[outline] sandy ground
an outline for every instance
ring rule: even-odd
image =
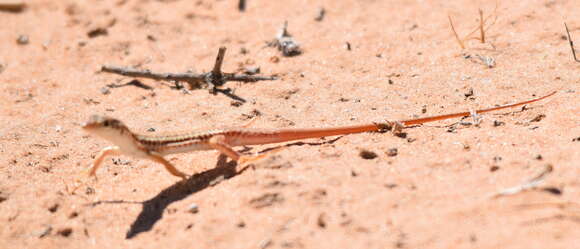
[[[245,13],[237,10],[237,1],[182,0],[48,1],[27,1],[27,7],[21,12],[0,11],[0,159],[0,248],[573,248],[580,245],[580,97],[580,64],[573,61],[563,23],[567,22],[573,39],[580,45],[580,20],[577,1],[503,1],[461,1],[281,1],[249,0]],[[98,181],[91,180],[72,193],[74,181],[108,142],[84,133],[80,126],[93,112],[120,118],[135,131],[146,133],[152,127],[157,132],[240,125],[260,113],[253,127],[322,127],[367,123],[383,119],[398,120],[494,106],[557,92],[552,98],[520,108],[485,115],[477,127],[470,118],[449,120],[407,129],[407,139],[385,134],[359,134],[249,147],[245,154],[283,147],[247,169],[221,157],[214,151],[188,153],[167,157],[180,169],[194,176],[182,184],[161,166],[150,161],[121,156],[108,159],[98,173]],[[131,66],[163,72],[210,71],[219,46],[228,47],[223,69],[234,73],[244,67],[260,67],[262,75],[278,75],[280,79],[246,84],[226,83],[244,102],[202,89],[187,91],[172,89],[173,83],[140,78],[151,90],[131,86],[111,88],[106,85],[127,83],[135,78],[99,72],[101,65]],[[452,34],[447,16],[451,15],[461,37],[478,27],[479,7],[494,25],[486,29],[486,44],[470,39],[462,51]],[[285,57],[265,43],[273,39],[286,19],[289,32],[303,48],[301,56]],[[550,167],[554,168],[533,189],[512,195],[492,198],[498,191],[526,183]],[[480,58],[494,58],[496,65],[489,69]],[[363,159],[361,150],[376,153],[376,159]],[[321,6],[327,11],[322,21],[315,20]]]

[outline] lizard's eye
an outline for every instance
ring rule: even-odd
[[[107,127],[110,126],[110,121],[109,120],[105,120],[103,123],[103,126]]]

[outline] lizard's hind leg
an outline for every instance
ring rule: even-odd
[[[267,154],[257,155],[252,156],[242,155],[237,152],[229,145],[225,141],[225,136],[221,135],[217,135],[209,138],[209,146],[217,150],[221,153],[226,155],[239,164],[242,165],[261,159],[267,156]]]

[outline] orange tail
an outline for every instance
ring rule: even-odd
[[[415,125],[430,122],[448,119],[453,118],[470,116],[473,112],[460,112],[458,113],[446,114],[428,117],[415,119],[411,119],[402,121],[398,121],[405,126]],[[534,99],[513,104],[490,108],[486,109],[476,110],[475,113],[477,114],[489,112],[509,108],[516,107],[542,100],[556,94],[557,90],[547,95]]]

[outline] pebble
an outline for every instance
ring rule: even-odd
[[[188,211],[191,213],[195,214],[199,212],[199,208],[197,204],[193,203],[189,206]]]

